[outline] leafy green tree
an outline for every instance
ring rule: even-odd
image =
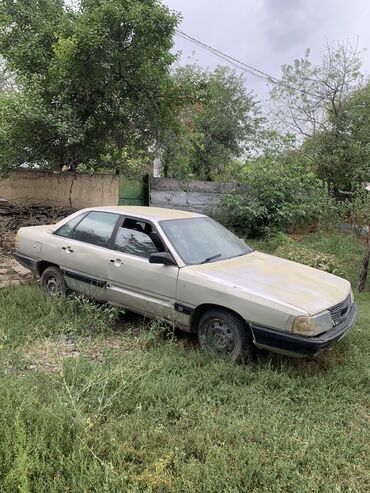
[[[255,137],[261,121],[258,105],[252,94],[247,91],[244,79],[226,67],[217,67],[214,72],[206,71],[195,65],[190,65],[176,69],[174,76],[175,84],[182,100],[178,115],[179,124],[173,133],[165,134],[162,142],[165,173],[174,176],[188,173],[201,179],[210,180],[226,178],[230,178],[234,168],[242,164],[237,158],[245,158],[255,145]]]
[[[341,159],[346,163],[346,172],[345,181],[351,180],[354,186],[366,181],[370,181],[370,143],[369,139],[370,133],[370,81],[366,85],[355,91],[351,95],[345,102],[340,143],[337,151],[340,155]]]
[[[334,46],[328,46],[319,64],[311,63],[309,49],[303,58],[282,67],[282,83],[275,84],[271,92],[272,99],[275,104],[274,111],[276,118],[284,130],[295,133],[299,141],[304,143],[300,150],[306,160],[309,159],[313,168],[330,190],[335,191],[346,183],[345,177],[348,173],[348,165],[343,157],[340,149],[343,136],[343,121],[345,117],[345,110],[346,101],[362,81],[361,69],[362,61],[360,52],[347,43]]]
[[[161,130],[173,122],[172,79],[168,70],[175,58],[171,53],[173,33],[179,18],[157,0],[81,0],[74,9],[61,0],[3,0],[0,7],[0,53],[5,59],[8,67],[17,74],[17,81],[21,89],[19,97],[1,98],[0,106],[5,117],[0,124],[0,166],[15,166],[25,161],[57,168],[65,166],[75,169],[80,165],[91,169],[121,167],[126,157],[141,153],[152,145]]]
[[[0,56],[0,95],[4,93],[7,93],[15,89],[15,86],[14,75],[10,73],[10,72],[7,68],[4,60]]]
[[[370,179],[370,148],[369,143],[370,121],[369,111],[370,101],[370,83],[352,92],[343,102],[341,114],[336,119],[334,128],[318,133],[303,143],[302,150],[303,154],[311,154],[316,153],[321,160],[321,166],[325,173],[326,180],[330,189],[336,193],[340,198],[346,197],[348,193],[354,193],[361,183]]]
[[[228,210],[228,215],[226,219],[231,227],[240,233],[252,236],[256,236],[278,231],[290,232],[295,230],[313,228],[326,222],[329,215],[332,221],[333,204],[327,193],[323,192],[320,181],[314,173],[308,171],[299,164],[293,162],[288,164],[281,162],[271,161],[261,156],[252,164],[248,165],[245,171],[245,183],[249,186],[249,190],[245,194],[228,196],[226,202]]]

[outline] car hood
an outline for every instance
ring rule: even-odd
[[[344,300],[350,292],[350,282],[339,277],[307,266],[270,255],[255,251],[244,256],[190,267],[203,277],[261,297],[272,301],[285,303],[299,308],[312,315],[316,314]]]

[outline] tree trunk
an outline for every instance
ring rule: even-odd
[[[369,262],[370,258],[370,225],[368,225],[368,232],[366,246],[365,254],[364,255],[360,272],[358,284],[358,291],[361,292],[364,290],[366,281],[367,279]]]
[[[164,178],[168,178],[169,166],[169,162],[166,158],[163,163],[163,172]]]

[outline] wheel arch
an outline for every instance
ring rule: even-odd
[[[40,276],[41,276],[44,271],[48,268],[51,267],[55,267],[59,269],[61,268],[57,265],[57,264],[42,260],[42,261],[39,262],[38,267],[38,272]]]
[[[243,318],[241,314],[230,308],[217,304],[205,303],[200,305],[195,308],[191,315],[190,322],[189,321],[190,332],[197,332],[197,327],[200,320],[203,315],[209,310],[215,309],[219,309],[233,314],[239,318],[242,323],[247,327],[245,328],[250,328],[248,321]]]

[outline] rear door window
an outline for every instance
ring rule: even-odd
[[[73,234],[73,238],[80,241],[102,247],[108,248],[110,245],[110,240],[120,214],[118,214],[103,212],[90,212],[77,226]]]

